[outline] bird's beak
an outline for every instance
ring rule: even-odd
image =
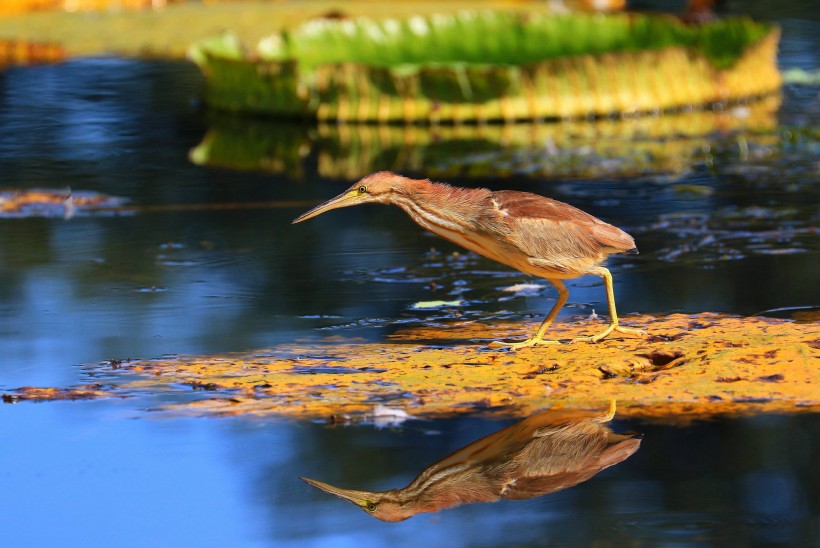
[[[355,205],[359,203],[356,199],[359,195],[356,190],[351,190],[343,193],[317,206],[298,217],[292,221],[292,225],[312,218],[330,210]]]
[[[366,505],[368,500],[374,498],[374,493],[349,489],[344,489],[335,487],[320,481],[304,477],[299,478],[313,486],[323,491],[351,502],[361,507]]]

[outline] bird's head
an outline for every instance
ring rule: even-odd
[[[412,516],[416,513],[412,509],[401,504],[397,496],[397,491],[376,492],[338,488],[322,482],[308,478],[302,477],[303,481],[319,489],[348,501],[359,507],[368,514],[380,520],[388,522],[396,522],[405,520]]]
[[[364,177],[341,194],[319,205],[303,214],[294,220],[293,224],[312,218],[330,210],[345,207],[367,203],[390,203],[393,193],[411,180],[391,172],[381,171]]]

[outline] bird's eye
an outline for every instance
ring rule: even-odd
[[[366,194],[368,191],[367,187],[364,185],[360,185],[357,190],[358,194],[363,195],[361,194]]]
[[[370,512],[375,512],[376,508],[377,510],[377,505],[375,502],[369,501],[368,501],[366,505],[366,509]]]

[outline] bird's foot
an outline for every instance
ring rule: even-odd
[[[629,334],[641,337],[644,337],[648,335],[647,331],[641,329],[625,327],[618,325],[614,330],[620,333]]]
[[[534,337],[521,341],[517,342],[495,341],[491,342],[488,346],[489,349],[504,349],[517,350],[537,346],[553,344],[561,344],[560,341],[543,339],[539,337]]]
[[[637,329],[621,326],[617,324],[611,324],[604,331],[594,336],[578,337],[571,340],[570,343],[583,342],[590,342],[595,343],[609,336],[613,331],[621,333],[639,336],[646,336],[647,332]]]

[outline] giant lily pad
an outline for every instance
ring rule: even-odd
[[[741,18],[688,27],[674,18],[634,14],[590,17],[585,15],[554,16],[535,14],[527,16],[505,12],[465,13],[395,20],[314,20],[290,32],[286,31],[264,39],[250,52],[232,34],[200,42],[191,48],[190,57],[200,66],[208,82],[206,100],[221,109],[330,120],[367,121],[424,121],[511,120],[572,117],[665,110],[759,96],[778,90],[781,80],[775,61],[779,30],[775,27]]]

